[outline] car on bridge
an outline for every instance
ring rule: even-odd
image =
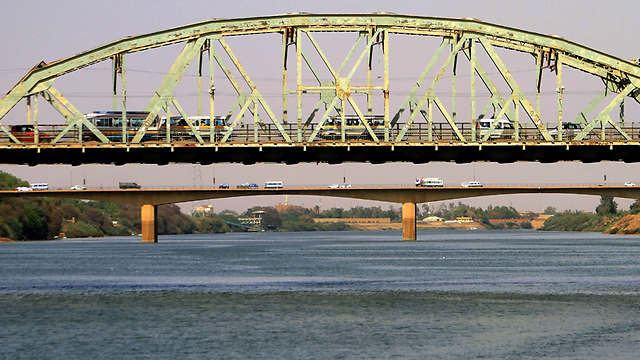
[[[34,125],[30,124],[24,125],[11,125],[10,129],[10,133],[20,142],[35,142],[35,134]],[[50,134],[40,132],[38,135],[40,141],[48,141],[50,137]]]
[[[25,192],[32,191],[32,189],[30,187],[20,186],[13,189],[17,192]]]
[[[86,186],[80,185],[76,185],[72,187],[71,186],[71,190],[86,190]]]
[[[219,184],[219,189],[229,189],[229,184],[225,183],[224,183],[220,185]]]
[[[495,139],[498,138],[505,138],[509,139],[513,138],[515,131],[513,124],[509,120],[505,119],[501,119],[494,125],[494,129],[490,131],[492,125],[496,120],[490,118],[484,119],[477,119],[476,126],[479,131],[480,136],[483,137],[490,132],[489,138]]]
[[[483,184],[477,181],[471,181],[469,182],[464,182],[460,185],[463,187],[483,187]]]
[[[572,138],[579,134],[582,130],[582,126],[579,124],[567,122],[563,122],[562,125],[562,133],[563,137],[572,137]],[[557,136],[558,132],[558,128],[557,126],[549,130],[549,134],[552,136]]]

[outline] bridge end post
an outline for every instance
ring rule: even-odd
[[[142,242],[145,243],[158,243],[157,224],[157,205],[143,205],[141,209],[141,220]]]
[[[402,225],[403,241],[416,241],[417,239],[416,211],[416,203],[403,203],[402,208]]]

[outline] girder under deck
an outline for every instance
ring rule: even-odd
[[[28,165],[47,164],[69,164],[73,165],[90,164],[152,164],[165,165],[175,163],[199,163],[203,165],[217,163],[276,163],[293,164],[314,162],[336,164],[347,162],[366,162],[376,164],[391,162],[423,163],[434,162],[448,162],[467,163],[477,161],[508,163],[523,161],[539,162],[578,161],[586,163],[606,161],[640,162],[640,142],[573,143],[569,142],[552,144],[519,142],[505,143],[447,143],[405,142],[398,144],[363,142],[304,143],[218,144],[117,144],[77,144],[62,146],[31,145],[0,147],[0,156],[6,164]]]

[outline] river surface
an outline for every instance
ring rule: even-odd
[[[400,232],[251,233],[240,234],[161,236],[158,244],[142,244],[139,237],[68,240],[0,244],[0,359],[456,359],[639,359],[640,350],[640,237],[579,233],[520,231],[459,231],[419,231],[417,242],[402,242]]]

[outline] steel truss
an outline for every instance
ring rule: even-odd
[[[320,136],[330,116],[342,119],[339,133],[332,141],[346,143],[353,141],[345,129],[346,115],[352,110],[364,126],[363,137],[357,140],[393,145],[417,139],[431,143],[444,140],[461,144],[480,144],[496,141],[490,137],[500,119],[507,118],[514,126],[513,142],[532,140],[542,143],[618,140],[629,141],[634,138],[625,128],[623,115],[617,123],[609,115],[617,107],[623,107],[625,98],[630,97],[640,102],[640,67],[637,61],[623,60],[555,36],[544,35],[482,22],[474,19],[450,19],[377,13],[373,14],[297,14],[226,20],[211,20],[149,34],[127,37],[71,57],[35,67],[0,101],[0,121],[21,99],[27,99],[28,122],[34,124],[34,136],[27,141],[36,146],[44,142],[38,124],[38,97],[52,105],[65,119],[65,124],[46,142],[53,146],[63,141],[83,143],[83,133],[90,132],[99,143],[144,144],[144,137],[158,114],[164,111],[169,119],[173,107],[186,120],[189,116],[174,95],[174,90],[193,61],[198,61],[198,115],[202,112],[203,57],[207,54],[209,63],[210,119],[214,118],[215,99],[214,68],[217,64],[237,93],[237,99],[226,115],[228,127],[217,137],[212,126],[206,135],[187,122],[194,143],[202,146],[213,145],[217,146],[238,141],[239,124],[248,113],[253,117],[253,133],[244,132],[242,141],[252,143],[312,144],[326,140]],[[111,59],[113,66],[113,107],[117,106],[118,78],[121,84],[122,138],[118,141],[106,136],[79,110],[52,85],[59,76]],[[540,116],[540,91],[543,68],[555,72],[557,88],[557,122],[559,130],[563,121],[563,69],[565,65],[603,79],[604,90],[572,120],[582,125],[582,130],[569,136],[560,131],[552,137]],[[150,113],[131,139],[127,134],[126,58],[133,53],[183,42],[184,47],[144,109]],[[254,36],[278,32],[282,37],[282,117],[277,116],[225,39],[234,36]],[[389,34],[421,35],[442,38],[442,42],[397,110],[390,109]],[[536,99],[528,99],[498,54],[496,47],[531,54],[536,65]],[[321,32],[357,33],[358,37],[345,59],[338,67],[331,63],[314,36]],[[470,126],[466,128],[457,116],[457,68],[460,55],[469,61],[471,72]],[[384,124],[375,129],[366,118],[372,114],[374,92],[382,92]],[[451,77],[451,103],[448,109],[436,93],[436,87],[449,70]],[[383,63],[383,84],[372,86],[372,58],[379,47]],[[485,116],[490,109],[494,109],[493,123],[483,135],[477,131],[476,118]],[[478,115],[477,110],[478,78],[491,99]],[[6,125],[0,125],[0,135],[8,146],[27,142],[14,136]],[[288,89],[289,55],[295,56],[296,89]],[[510,94],[501,94],[489,73],[496,70],[510,89]],[[489,71],[478,62],[477,51],[484,51],[496,68]],[[357,84],[352,77],[361,66],[366,66],[367,83]],[[617,94],[597,115],[590,115],[610,91]],[[295,123],[289,122],[288,101],[293,96],[297,101]],[[302,82],[302,70],[311,72],[318,84],[310,87]],[[442,114],[446,131],[438,130],[434,123],[434,108]],[[321,66],[331,75],[324,80],[309,51],[321,59]],[[309,113],[303,106],[303,98],[320,97]],[[354,99],[354,94],[366,94],[368,108],[362,109]],[[524,131],[520,111],[524,111],[534,131]],[[162,142],[174,142],[169,124]],[[245,92],[239,81],[246,83],[251,92]],[[431,84],[424,81],[435,71]],[[418,125],[418,118],[424,119],[426,126]],[[233,72],[241,74],[241,80],[235,78]],[[400,122],[405,111],[406,122]],[[223,49],[224,56],[215,49]]]

